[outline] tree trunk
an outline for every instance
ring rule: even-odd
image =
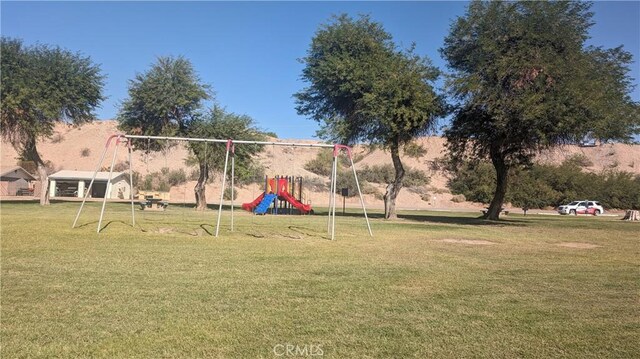
[[[37,150],[36,144],[36,140],[37,139],[33,138],[28,140],[22,152],[23,157],[27,160],[32,161],[36,164],[39,178],[41,184],[40,201],[41,206],[50,205],[49,186],[48,175],[45,163],[40,156]]]
[[[402,164],[399,153],[399,143],[394,143],[391,147],[391,154],[395,172],[395,177],[393,182],[389,183],[384,197],[385,215],[385,219],[397,219],[397,216],[395,208],[395,201],[403,185],[403,179],[405,175],[405,171]]]
[[[40,180],[41,189],[40,196],[40,205],[49,205],[50,203],[49,184],[47,170],[44,164],[40,161],[41,162],[37,162],[37,169]]]
[[[203,211],[207,209],[206,192],[206,183],[208,179],[208,167],[206,163],[199,163],[199,170],[200,174],[196,185],[194,189],[196,201],[196,210]]]
[[[504,157],[501,153],[492,151],[491,157],[494,168],[496,172],[496,187],[493,198],[487,211],[484,217],[485,219],[498,220],[504,201],[507,189],[507,184],[509,167],[506,164]]]

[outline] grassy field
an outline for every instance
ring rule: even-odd
[[[640,224],[601,217],[512,216],[495,224],[473,218],[474,214],[410,212],[394,223],[373,218],[374,239],[368,237],[363,219],[353,214],[337,217],[337,241],[328,241],[325,216],[253,216],[236,211],[236,231],[230,234],[228,212],[224,214],[220,238],[213,238],[216,211],[197,213],[177,206],[164,213],[137,213],[138,226],[130,227],[130,206],[109,204],[102,234],[95,233],[100,205],[92,202],[80,220],[80,228],[70,229],[78,203],[58,203],[45,208],[29,203],[1,203],[1,341],[3,358],[40,357],[219,357],[238,358],[307,357],[350,358],[505,357],[630,358],[639,356]]]

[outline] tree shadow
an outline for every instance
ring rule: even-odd
[[[529,222],[523,220],[511,218],[501,218],[499,221],[483,219],[482,216],[474,217],[466,216],[444,215],[421,213],[412,214],[402,213],[398,215],[398,219],[422,223],[426,222],[431,223],[443,224],[464,225],[489,226],[524,226]],[[353,212],[348,212],[344,214],[336,212],[336,217],[349,217],[354,218],[359,217],[363,218],[364,217],[363,213]],[[368,217],[371,219],[379,219],[384,220],[384,213],[367,213]],[[394,223],[394,220],[389,220],[388,223]],[[328,211],[324,215],[328,215]]]
[[[483,226],[524,226],[527,222],[519,219],[503,218],[499,220],[491,220],[485,219],[481,216],[477,217],[453,216],[422,214],[400,214],[397,218],[420,222],[426,222],[442,224],[468,225]]]

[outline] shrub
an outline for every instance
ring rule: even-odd
[[[190,181],[197,181],[199,177],[200,173],[199,169],[194,169],[190,171],[189,178]]]
[[[319,192],[329,189],[329,186],[326,181],[320,178],[316,177],[304,177],[303,180],[303,188],[305,188],[312,191]]]
[[[451,201],[455,203],[459,203],[467,201],[466,200],[465,196],[463,194],[460,194],[452,196]]]
[[[51,143],[52,143],[56,144],[61,142],[64,140],[64,136],[61,133],[57,132],[53,134],[51,138]]]
[[[386,184],[391,183],[395,177],[395,170],[393,166],[389,164],[384,165],[364,166],[358,173],[359,179],[373,183]],[[409,167],[405,167],[405,176],[403,182],[404,186],[409,187],[417,187],[426,185],[431,181],[425,172],[420,170],[416,170]]]
[[[415,169],[409,168],[407,166],[404,181],[404,185],[411,187],[424,186],[429,184],[430,180],[427,174],[423,171]]]
[[[580,167],[589,167],[593,166],[593,162],[585,155],[581,153],[577,153],[565,160],[565,162],[570,163],[576,164]]]
[[[91,152],[91,150],[90,149],[85,147],[86,148],[81,149],[80,153],[81,157],[86,157],[90,156]]]
[[[118,172],[122,172],[130,170],[129,169],[129,162],[127,161],[123,161],[116,163],[114,166],[114,171]]]
[[[272,138],[278,138],[278,136],[275,132],[271,131],[270,131],[263,132],[264,135]]]
[[[236,167],[236,183],[240,185],[246,185],[254,183],[260,184],[264,183],[265,177],[265,169],[262,165],[255,163],[251,163],[248,168]]]
[[[149,174],[147,174],[144,179],[144,180],[141,185],[141,190],[143,190],[148,191],[153,190],[153,175]]]
[[[231,187],[226,187],[223,195],[224,200],[229,200],[233,199],[231,197],[232,191]],[[237,189],[234,189],[233,194],[234,195],[233,200],[236,200],[238,194]]]
[[[423,146],[414,142],[408,142],[404,147],[404,154],[409,157],[418,159],[426,155],[427,151]]]
[[[495,187],[495,172],[491,164],[483,163],[467,163],[460,166],[449,181],[448,186],[453,194],[463,194],[467,200],[488,204],[492,199]]]
[[[337,179],[336,180],[336,193],[340,194],[342,188],[348,188],[348,197],[353,197],[358,195],[358,191],[353,173],[350,171],[343,170],[339,170]],[[361,179],[359,175],[359,180],[360,188],[363,194],[372,194],[379,193],[376,189],[365,180]]]
[[[166,192],[170,191],[170,186],[164,178],[158,180],[157,189],[159,191]]]
[[[332,172],[332,168],[333,158],[332,151],[328,149],[321,149],[318,153],[314,159],[308,162],[304,165],[304,169],[311,172],[321,176],[330,176]]]
[[[138,188],[140,183],[141,175],[139,172],[135,171],[133,171],[132,174],[132,187],[137,188]]]
[[[381,165],[365,166],[358,171],[358,177],[360,180],[367,181],[373,183],[385,184],[389,183],[394,179],[395,173],[394,169],[392,165],[387,164],[385,165]]]
[[[170,171],[166,176],[167,177],[167,181],[170,186],[174,186],[182,184],[186,182],[187,180],[186,172],[181,168],[182,169],[174,170]]]
[[[633,209],[640,208],[640,176],[628,172],[611,170],[600,173],[592,173],[582,172],[578,161],[574,159],[569,159],[560,165],[534,165],[530,168],[512,170],[509,175],[509,186],[505,200],[518,207],[538,208],[555,207],[569,201],[584,199],[596,200],[601,202],[605,208]],[[487,164],[463,164],[452,176],[449,185],[453,194],[462,194],[469,200],[485,203],[490,203],[495,185],[495,174],[491,165]]]

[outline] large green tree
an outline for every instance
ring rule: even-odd
[[[528,164],[540,150],[563,144],[576,142],[589,134],[602,140],[629,140],[639,126],[638,106],[629,96],[633,82],[628,74],[632,56],[621,48],[607,49],[585,46],[592,20],[591,3],[556,1],[497,2],[474,2],[469,5],[465,15],[454,21],[441,52],[454,72],[449,82],[452,93],[457,97],[458,107],[449,129],[445,133],[448,140],[448,150],[454,160],[472,159],[477,160],[489,159],[496,170],[496,188],[485,218],[498,219],[507,189],[508,172],[511,168]]]
[[[119,128],[131,134],[159,136],[181,136],[187,134],[191,122],[201,115],[204,107],[204,101],[212,97],[211,87],[207,84],[203,83],[195,71],[190,61],[182,57],[173,57],[169,56],[158,58],[148,71],[136,74],[135,78],[129,81],[128,98],[123,102],[118,116]],[[156,151],[164,149],[165,143],[153,141],[150,145],[150,150]]]
[[[216,104],[207,114],[191,123],[188,133],[191,137],[204,138],[215,138],[219,139],[230,138],[235,140],[258,141],[263,141],[267,138],[256,126],[252,118],[245,115],[239,115],[229,112]],[[199,176],[195,187],[196,209],[205,210],[207,205],[205,186],[212,172],[222,173],[224,168],[226,144],[222,143],[191,142],[190,149],[192,154],[191,159],[195,159],[199,167]],[[262,146],[251,144],[242,144],[235,147],[235,176],[239,179],[250,177],[257,166],[253,158],[255,154],[262,150]]]
[[[93,63],[90,58],[58,47],[45,45],[25,46],[21,40],[2,37],[1,42],[1,97],[0,101],[1,109],[0,126],[3,138],[10,141],[22,159],[36,164],[39,178],[41,184],[40,205],[49,205],[48,176],[46,166],[36,146],[38,141],[51,137],[56,123],[63,122],[78,125],[91,121],[95,118],[93,112],[99,105],[103,98],[101,93],[104,79],[101,74],[99,66]]]
[[[391,36],[383,27],[366,16],[353,19],[344,14],[333,18],[329,23],[321,26],[312,40],[307,56],[301,60],[305,66],[301,77],[310,85],[295,95],[298,113],[308,116],[319,123],[321,127],[318,134],[322,139],[349,144],[364,142],[380,145],[390,152],[396,176],[388,185],[385,196],[385,218],[395,218],[395,200],[402,187],[405,172],[400,156],[400,149],[417,136],[425,134],[435,126],[437,117],[443,114],[445,109],[444,101],[434,90],[432,84],[440,74],[427,59],[415,55],[412,48],[402,51],[394,43]]]
[[[190,61],[182,57],[159,57],[147,72],[136,74],[134,79],[129,82],[128,98],[123,102],[118,116],[119,128],[130,134],[157,136],[188,136],[192,125],[198,122],[204,111],[204,102],[212,97],[212,92],[210,86],[202,82],[193,67]],[[149,151],[165,151],[173,144],[163,141],[150,141],[146,142],[134,142],[135,147],[140,150]],[[198,186],[193,190],[198,193]],[[199,168],[205,168],[203,163]]]

